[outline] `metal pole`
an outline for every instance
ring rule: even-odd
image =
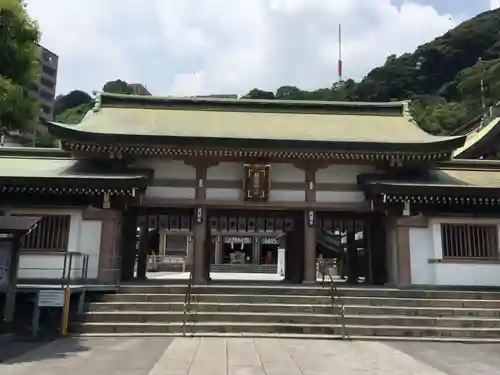
[[[68,251],[67,250],[64,256],[63,267],[62,273],[61,286],[62,289],[64,286],[64,281],[66,278],[67,260],[68,255]]]
[[[338,44],[338,79],[339,83],[342,82],[343,70],[342,72],[343,68],[342,63],[343,65],[342,58],[342,44],[341,46],[342,40],[342,28],[341,24],[339,24],[338,33],[338,39],[339,37]]]
[[[479,58],[478,61],[479,62],[481,78],[480,81],[481,99],[481,100],[482,105],[483,113],[486,107],[485,101],[484,86],[484,68],[482,62],[482,58]]]

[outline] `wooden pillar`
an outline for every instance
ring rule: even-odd
[[[316,214],[314,210],[310,209],[303,214],[305,215],[304,226],[304,283],[316,283]],[[312,165],[306,165],[305,170],[305,194],[306,202],[311,204],[315,202],[316,198],[316,190],[315,177],[317,168]]]
[[[358,270],[359,271],[357,247],[355,239],[355,233],[354,226],[355,225],[351,224],[347,231],[346,237],[347,243],[346,242],[347,250],[347,271],[348,269],[347,282],[350,284],[355,284],[359,281],[357,279],[359,274]]]
[[[5,296],[5,301],[3,315],[3,321],[0,326],[1,329],[8,333],[12,332],[14,323],[16,294],[20,252],[21,238],[18,236],[14,236],[8,243],[3,246],[10,247],[9,252],[10,262],[7,279],[7,288]]]
[[[223,262],[223,249],[222,238],[221,236],[217,236],[215,240],[215,264],[222,264]]]
[[[206,250],[209,248],[206,243],[207,241],[211,241],[210,234],[206,232],[208,227],[206,208],[202,207],[196,207],[194,214],[195,218],[193,232],[194,237],[193,272],[193,277],[194,283],[199,284],[206,283],[209,277],[210,261],[210,254],[205,254]],[[198,203],[206,199],[206,187],[207,165],[198,164],[194,164],[196,171],[196,179],[197,183],[195,193],[195,199]]]
[[[295,284],[301,284],[304,280],[304,254],[305,256],[304,245],[305,242],[304,237],[304,215],[300,214],[295,216],[292,230],[287,232],[286,237],[285,269],[285,281]]]
[[[136,253],[137,217],[137,208],[133,207],[124,210],[123,215],[122,224],[121,257],[121,281],[131,281],[134,277],[134,272]]]
[[[149,237],[149,229],[146,225],[140,228],[139,243],[138,255],[137,264],[137,273],[136,278],[139,280],[146,280],[147,268],[149,249],[148,243]]]
[[[259,236],[255,236],[253,242],[252,247],[253,245],[252,259],[252,263],[256,265],[260,264],[261,250],[261,246],[262,242],[261,239],[263,239]]]
[[[387,218],[385,218],[383,214],[375,214],[370,218],[369,229],[369,247],[370,276],[371,278],[370,283],[374,285],[383,285],[388,282],[387,261]]]
[[[187,251],[186,260],[186,265],[190,267],[194,266],[193,265],[194,251],[194,238],[193,234],[190,234],[188,237]]]
[[[166,251],[167,235],[166,230],[159,230],[159,255],[164,257],[166,255]]]

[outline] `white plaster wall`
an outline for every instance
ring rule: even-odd
[[[271,188],[273,182],[305,182],[305,171],[297,168],[292,164],[282,163],[276,163],[271,165],[270,172],[271,184]]]
[[[269,201],[274,202],[304,202],[306,198],[306,194],[305,191],[295,190],[281,190],[271,189],[269,192]]]
[[[148,186],[144,195],[148,198],[173,199],[195,199],[195,188],[176,187],[152,186]]]
[[[207,171],[207,180],[232,180],[230,181],[238,180],[242,180],[244,171],[243,164],[239,163],[224,162],[219,164],[215,166],[211,166]]]
[[[65,254],[63,253],[58,254],[52,253],[42,255],[22,253],[20,256],[18,273],[18,277],[24,279],[62,279],[64,268],[64,260]],[[82,277],[83,259],[80,255],[74,255],[72,259],[71,274],[71,279],[78,279]],[[66,267],[66,273],[69,269],[69,259],[68,257]]]
[[[432,285],[436,284],[434,271],[435,271],[434,267],[429,267],[428,259],[434,258],[434,245],[432,232],[427,228],[409,228],[410,251],[411,273],[411,284]]]
[[[15,214],[50,215],[71,215],[68,245],[68,252],[77,252],[89,255],[89,267],[88,278],[96,278],[98,274],[100,247],[102,225],[102,221],[83,221],[81,209],[9,209],[8,214]],[[20,262],[19,277],[26,279],[57,279],[62,277],[64,266],[64,253],[31,254],[23,253],[20,258]],[[74,255],[72,263],[72,278],[81,277],[81,273],[83,268],[83,261],[81,256]]]
[[[243,199],[243,189],[219,188],[206,188],[206,200],[217,200],[234,201]]]
[[[194,167],[189,165],[186,165],[183,161],[173,160],[166,158],[153,158],[151,159],[144,159],[140,160],[133,164],[134,167],[145,168],[149,168],[154,169],[155,173],[154,174],[155,179],[169,178],[170,179],[174,178],[179,179],[196,179],[196,171]]]
[[[364,173],[370,173],[375,171],[375,167],[360,165],[332,165],[327,168],[321,169],[316,172],[316,183],[341,183],[352,184],[357,183],[357,175]]]
[[[413,284],[425,284],[451,286],[496,286],[500,285],[500,264],[494,263],[429,263],[429,259],[436,260],[443,260],[442,251],[441,232],[440,227],[441,223],[495,224],[499,229],[500,235],[500,220],[475,218],[436,218],[430,220],[430,224],[428,228],[410,228],[410,248],[411,270],[411,278]]]
[[[102,221],[92,220],[85,220],[87,221],[82,221],[80,230],[79,247],[78,245],[79,252],[89,255],[88,272],[87,277],[90,279],[94,279],[98,277],[99,269],[99,263],[100,249],[102,226]]]
[[[318,190],[316,193],[316,202],[330,202],[334,203],[349,202],[363,202],[365,199],[364,193],[360,191],[335,191]]]

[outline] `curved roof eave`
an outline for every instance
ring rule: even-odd
[[[95,133],[82,129],[80,125],[70,125],[53,122],[48,122],[47,126],[50,133],[57,138],[74,142],[83,142],[109,144],[116,144],[118,139],[128,145],[162,145],[167,144],[182,147],[194,145],[198,147],[224,147],[231,143],[236,146],[263,148],[275,148],[279,143],[281,147],[295,149],[311,149],[331,151],[337,150],[341,151],[382,152],[394,152],[422,154],[428,152],[450,152],[462,146],[466,140],[466,136],[447,137],[443,139],[438,138],[434,141],[396,143],[398,142],[373,142],[364,140],[356,141],[319,141],[274,139],[240,138],[200,137],[184,137],[144,134],[127,134]]]
[[[487,146],[500,132],[500,117],[493,120],[486,126],[482,129],[478,131],[474,131],[466,135],[465,144],[461,147],[456,149],[453,155],[453,158],[462,159],[478,157],[483,155],[476,155],[477,151],[483,147]]]

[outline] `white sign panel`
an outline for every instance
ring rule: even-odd
[[[63,307],[65,300],[65,290],[40,290],[38,296],[38,307]]]
[[[283,277],[285,276],[285,249],[281,248],[278,249],[277,269],[277,274]]]

